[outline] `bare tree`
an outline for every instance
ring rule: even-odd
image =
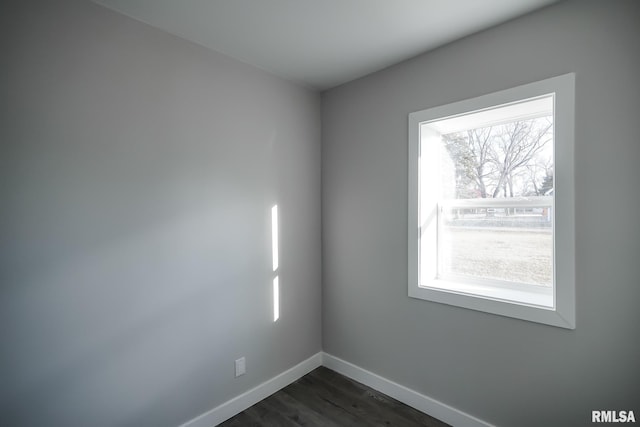
[[[492,126],[487,128],[473,129],[463,132],[450,134],[443,137],[444,143],[451,157],[455,160],[457,185],[458,192],[464,194],[470,191],[469,184],[475,187],[471,191],[476,190],[482,198],[487,198],[487,180],[494,173],[491,156],[493,132]]]
[[[509,188],[508,196],[513,197],[513,175],[519,168],[525,168],[532,160],[546,145],[552,138],[550,131],[552,126],[551,120],[546,120],[541,125],[538,120],[532,119],[528,120],[512,122],[501,126],[503,130],[492,145],[491,157],[499,173],[498,182],[492,196],[497,198],[500,190],[504,189],[506,197]]]
[[[456,165],[456,187],[459,198],[478,197],[484,198],[513,197],[526,191],[526,185],[522,184],[528,174],[533,185],[533,194],[539,194],[539,181],[543,172],[546,176],[550,167],[551,159],[549,143],[552,139],[552,120],[548,117],[523,120],[488,127],[472,129],[442,136],[448,153]]]

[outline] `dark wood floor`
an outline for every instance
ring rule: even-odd
[[[320,367],[281,390],[218,426],[223,427],[249,427],[253,426],[270,427],[305,426],[314,427],[373,426],[394,426],[411,427],[415,426],[444,427],[449,425],[416,410],[390,397],[324,367]]]

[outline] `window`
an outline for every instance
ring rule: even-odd
[[[479,97],[413,113],[409,117],[409,296],[571,329],[575,328],[575,310],[573,165],[574,75],[568,74]]]

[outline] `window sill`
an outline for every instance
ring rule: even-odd
[[[565,316],[553,307],[553,294],[551,289],[547,292],[540,292],[540,288],[530,292],[520,289],[504,289],[499,287],[442,280],[434,280],[431,286],[415,286],[409,288],[409,297],[475,310],[568,329],[575,329],[575,323],[570,316]]]
[[[427,286],[421,288],[463,295],[478,298],[484,298],[499,301],[504,303],[521,304],[546,309],[553,309],[554,305],[553,298],[553,288],[534,285],[521,285],[515,284],[511,286],[507,285],[502,286],[440,279],[434,280]]]

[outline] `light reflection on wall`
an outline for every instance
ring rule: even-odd
[[[273,321],[276,322],[279,318],[279,279],[277,275],[273,280]]]
[[[274,273],[273,284],[273,321],[276,322],[279,318],[280,314],[279,277],[278,275],[279,261],[278,232],[278,206],[274,205],[271,210],[271,222],[272,244],[272,269]]]

